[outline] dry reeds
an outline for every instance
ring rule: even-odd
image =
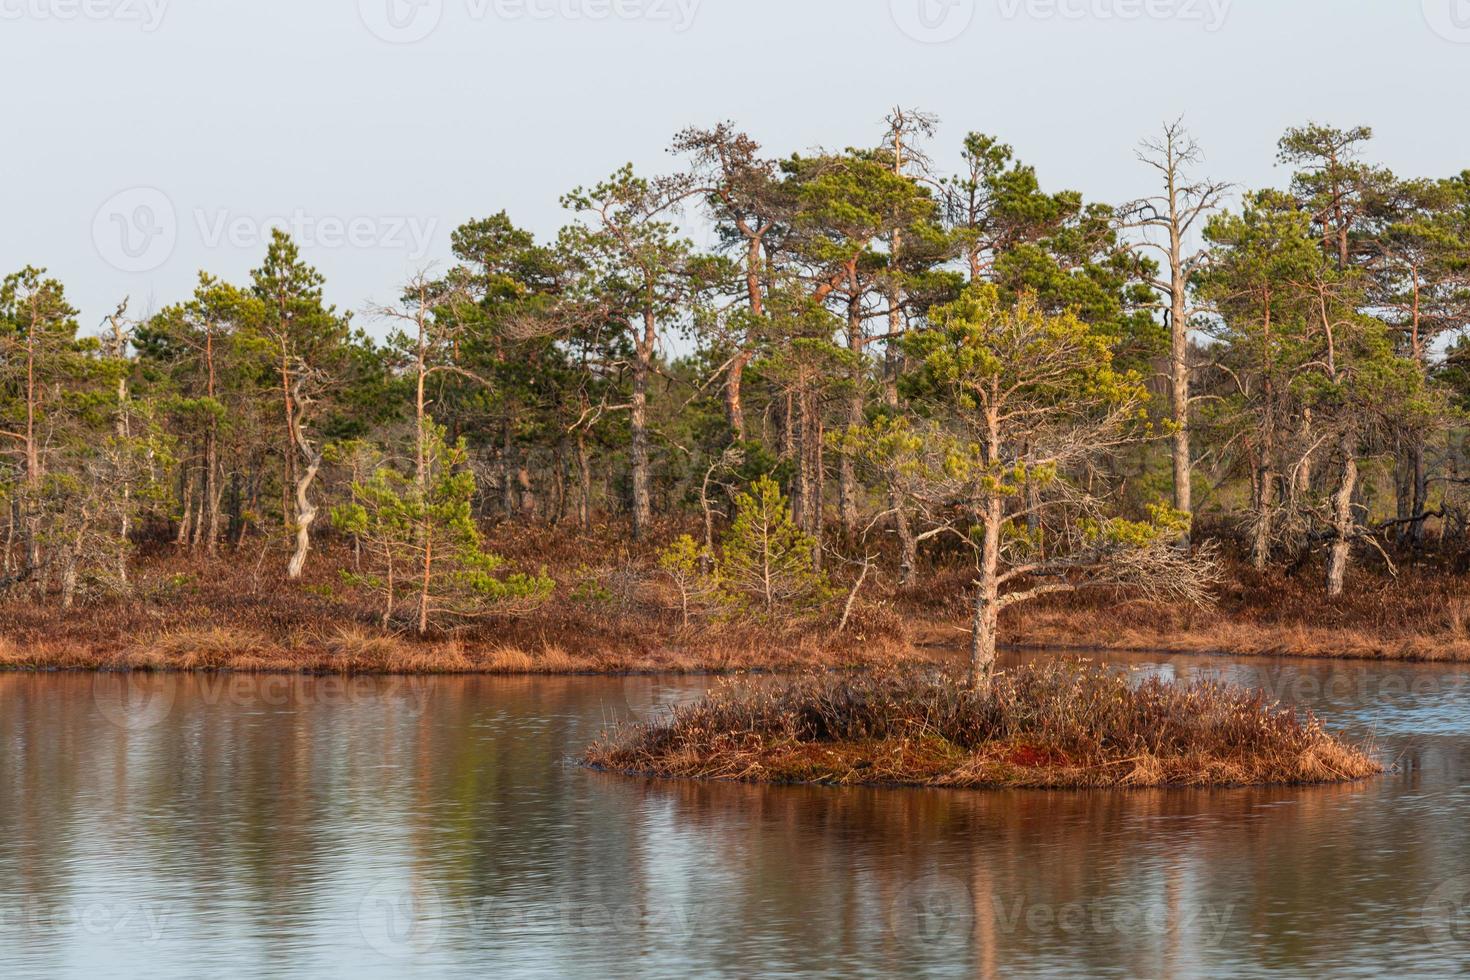
[[[263,632],[228,626],[165,630],[110,651],[105,645],[65,643],[22,644],[0,638],[0,669],[34,669],[49,668],[160,671],[208,671],[364,674],[601,674],[656,672],[732,673],[755,670],[801,670],[833,661],[832,649],[814,637],[796,637],[786,643],[764,632],[734,628],[640,649],[591,641],[570,651],[554,639],[538,638],[523,646],[511,641],[480,641],[456,635],[422,638],[410,633],[390,633],[354,623],[317,631],[295,632],[278,641]],[[839,662],[870,665],[900,662],[908,649],[902,644],[875,643],[859,654],[844,655]]]
[[[1172,685],[1154,678],[1142,682],[1083,661],[1024,667],[997,677],[984,691],[972,691],[951,674],[936,669],[812,675],[795,683],[730,685],[662,721],[630,729],[588,750],[584,761],[598,768],[647,775],[790,783],[918,785],[960,787],[1092,787],[1245,785],[1347,781],[1382,772],[1370,755],[1327,734],[1316,719],[1265,703],[1263,694],[1214,684]]]
[[[639,562],[655,553],[651,543],[642,559],[628,554],[615,529],[604,528],[590,536],[542,528],[518,528],[494,546],[524,562],[545,562],[559,583],[557,599],[526,613],[465,620],[428,636],[377,628],[373,604],[340,582],[335,570],[350,565],[351,555],[328,538],[314,554],[304,582],[292,583],[259,573],[259,562],[206,558],[157,545],[141,556],[134,571],[132,593],[65,611],[16,592],[0,598],[0,669],[88,669],[211,670],[361,673],[592,673],[787,670],[820,665],[878,664],[912,655],[901,619],[884,609],[860,610],[846,632],[834,634],[831,622],[720,622],[684,629],[657,576],[641,574]],[[580,590],[591,570],[616,588]]]
[[[468,620],[432,636],[379,630],[375,605],[343,584],[336,572],[352,560],[341,544],[324,538],[301,584],[262,574],[259,560],[217,560],[154,545],[136,563],[132,593],[64,611],[17,590],[0,598],[0,669],[110,668],[398,673],[488,672],[495,673],[743,672],[859,667],[957,657],[965,636],[957,625],[968,621],[969,578],[960,567],[926,573],[923,588],[896,590],[890,576],[867,591],[844,632],[836,630],[835,615],[794,621],[718,621],[685,627],[664,581],[650,572],[657,539],[632,548],[614,526],[583,534],[562,529],[517,526],[492,534],[491,547],[523,564],[546,564],[559,585],[556,599],[522,615]],[[1007,611],[1001,637],[1013,645],[1060,648],[1348,657],[1368,659],[1470,661],[1470,605],[1464,598],[1464,575],[1407,570],[1396,583],[1359,570],[1343,599],[1324,601],[1316,576],[1261,573],[1239,564],[1230,566],[1217,609],[1186,610],[1135,602],[1102,592],[1046,599]]]

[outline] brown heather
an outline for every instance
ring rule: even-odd
[[[878,605],[859,609],[843,633],[835,632],[837,612],[796,622],[739,620],[683,626],[667,584],[652,571],[657,545],[630,555],[619,528],[604,528],[589,536],[541,528],[517,528],[492,546],[526,568],[545,563],[559,586],[551,602],[519,614],[467,620],[421,639],[410,629],[381,631],[371,602],[343,585],[335,570],[351,565],[350,552],[328,541],[313,555],[303,584],[280,582],[274,570],[284,553],[249,545],[213,563],[160,546],[140,556],[134,576],[134,594],[124,598],[100,598],[65,612],[16,590],[0,606],[0,669],[102,669],[381,673],[586,673],[793,670],[809,667],[879,665],[915,656],[900,616]],[[584,582],[616,583],[620,576],[629,583],[620,594],[579,594]]]
[[[967,639],[969,577],[961,570],[925,570],[923,588],[894,589],[892,573],[872,574],[845,633],[835,631],[837,611],[796,622],[739,620],[682,626],[676,596],[655,569],[658,547],[685,528],[672,525],[635,550],[617,525],[604,525],[589,533],[522,525],[489,535],[490,546],[522,567],[546,566],[559,585],[551,602],[519,615],[470,620],[428,637],[378,628],[372,602],[342,584],[337,572],[352,562],[347,548],[326,538],[308,565],[304,583],[281,582],[276,572],[285,552],[253,542],[213,562],[155,543],[137,560],[130,597],[98,597],[67,612],[15,588],[0,604],[0,669],[212,669],[376,673],[538,673],[786,670],[956,659]],[[1130,650],[1470,662],[1470,604],[1464,597],[1464,576],[1433,568],[1405,571],[1397,581],[1358,570],[1345,597],[1323,599],[1316,571],[1262,574],[1238,563],[1227,568],[1215,609],[1176,609],[1099,592],[1051,597],[1007,612],[1001,630],[1007,645],[1095,651]],[[596,596],[578,593],[593,578],[608,594]]]
[[[763,782],[987,788],[1014,787],[1078,787],[1215,786],[1343,782],[1382,772],[1370,755],[1327,734],[1316,719],[1264,702],[1262,694],[1214,684],[1174,685],[1152,678],[1141,681],[1081,660],[1025,667],[1001,674],[983,692],[972,691],[956,676],[937,668],[815,674],[791,683],[730,682],[697,704],[677,710],[670,719],[628,729],[589,749],[584,761],[595,768],[652,776]]]
[[[1198,653],[1435,662],[1470,662],[1470,609],[1464,573],[1433,565],[1403,570],[1396,580],[1364,568],[1350,573],[1347,594],[1333,599],[1323,596],[1319,566],[1308,566],[1293,574],[1275,570],[1261,573],[1242,562],[1227,562],[1214,607],[1182,608],[1134,600],[1105,590],[1048,597],[1004,614],[1001,634],[1010,647],[1080,651]],[[956,571],[939,574],[925,589],[908,591],[897,597],[898,605],[924,624],[917,639],[924,645],[950,646],[965,640],[956,627],[966,623],[965,573]]]

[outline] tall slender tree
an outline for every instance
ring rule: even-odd
[[[310,547],[310,530],[318,511],[310,492],[322,463],[320,442],[308,431],[322,414],[322,397],[341,368],[349,332],[347,319],[323,303],[321,274],[300,259],[299,249],[289,235],[278,229],[274,230],[263,265],[252,272],[252,293],[259,302],[257,330],[268,342],[279,371],[279,392],[283,413],[281,458],[283,465],[282,496],[283,522],[296,541],[286,570],[289,578],[300,579]]]
[[[649,389],[656,367],[661,331],[673,325],[681,313],[681,302],[691,293],[688,266],[693,250],[689,242],[678,235],[672,219],[689,192],[687,180],[651,181],[636,176],[630,164],[590,189],[577,188],[563,199],[563,204],[584,220],[563,230],[561,246],[581,264],[580,292],[585,303],[606,309],[608,320],[621,324],[633,341],[632,383],[629,409],[633,531],[636,538],[645,536],[652,522],[651,436],[648,407]]]
[[[1144,141],[1137,157],[1156,172],[1162,186],[1159,193],[1137,200],[1119,210],[1123,228],[1144,233],[1136,248],[1157,252],[1162,258],[1162,274],[1155,273],[1152,263],[1140,268],[1140,277],[1159,293],[1169,336],[1169,397],[1173,424],[1172,461],[1175,510],[1193,517],[1191,434],[1190,420],[1192,365],[1191,326],[1199,311],[1191,306],[1191,283],[1208,261],[1208,251],[1194,249],[1190,235],[1203,229],[1202,222],[1220,207],[1230,185],[1194,177],[1191,170],[1202,162],[1203,153],[1179,120],[1165,124],[1160,138]]]

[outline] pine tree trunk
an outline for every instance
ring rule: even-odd
[[[508,418],[504,426],[500,464],[500,476],[501,504],[505,519],[509,521],[513,519],[516,512],[513,476],[515,451],[512,426]]]
[[[744,371],[750,359],[750,355],[744,351],[740,351],[732,358],[728,371],[725,389],[727,414],[734,441],[741,442],[746,439],[746,427],[742,391]]]
[[[1175,429],[1172,442],[1172,456],[1175,509],[1192,518],[1192,471],[1190,421],[1190,395],[1189,332],[1186,275],[1181,224],[1178,178],[1174,152],[1175,145],[1171,135],[1168,147],[1167,193],[1168,199],[1170,326],[1170,389],[1171,407]],[[1188,548],[1191,527],[1182,538],[1183,547]]]
[[[425,635],[428,630],[432,568],[433,543],[432,536],[426,533],[423,542],[423,563],[420,596],[418,607],[418,632],[420,636]]]
[[[656,328],[653,310],[647,307],[644,312],[644,336],[637,345],[630,417],[631,439],[630,454],[631,460],[633,536],[640,540],[646,536],[652,521],[651,480],[649,469],[649,443],[647,421],[647,396],[656,339]]]
[[[122,504],[119,519],[119,534],[116,558],[116,569],[119,580],[125,588],[128,581],[127,551],[131,530],[131,481],[128,477],[131,468],[123,464],[124,474],[121,487]],[[118,410],[114,431],[119,441],[119,459],[126,458],[126,445],[130,434],[127,409],[128,393],[127,378],[119,378],[117,390]],[[120,357],[125,351],[126,341],[119,334],[118,347]],[[114,329],[118,330],[118,325],[114,320]]]
[[[862,332],[861,296],[858,290],[856,272],[849,273],[852,294],[849,300],[847,329],[849,348],[854,357],[851,379],[852,390],[849,395],[847,425],[851,430],[860,427],[864,422],[863,368],[864,338]],[[849,545],[856,539],[859,520],[858,493],[855,462],[850,454],[844,453],[839,465],[839,512],[844,536]]]
[[[211,558],[217,556],[220,531],[220,518],[222,489],[220,485],[217,440],[212,431],[208,439],[206,449],[206,481],[205,502],[207,509],[207,517],[205,537],[206,554]]]
[[[1275,503],[1276,475],[1268,468],[1260,468],[1256,476],[1256,516],[1252,544],[1252,565],[1258,571],[1264,571],[1269,562],[1272,525]]]
[[[782,456],[794,463],[795,467],[791,490],[793,521],[804,531],[808,529],[807,510],[809,503],[809,491],[804,440],[804,431],[800,426],[800,401],[795,393],[788,391],[784,397],[781,415],[782,435]]]
[[[813,412],[810,422],[813,431],[810,441],[813,455],[812,466],[812,505],[809,515],[811,526],[810,534],[813,540],[813,558],[814,568],[820,570],[823,562],[822,543],[824,534],[823,507],[825,490],[824,424],[819,413]]]
[[[590,461],[584,437],[579,430],[577,441],[577,461],[579,486],[578,515],[579,525],[584,532],[591,530],[592,518],[592,478]]]
[[[289,532],[292,527],[292,518],[290,497],[292,485],[296,482],[295,471],[296,437],[295,408],[293,404],[289,363],[284,342],[282,342],[282,358],[280,367],[282,380],[285,427],[285,451],[283,461],[282,506],[283,527]]]
[[[79,565],[91,517],[87,509],[83,507],[80,512],[80,522],[73,539],[64,549],[63,566],[60,583],[61,587],[61,604],[63,609],[69,609],[73,607],[78,581]]]
[[[1187,325],[1176,324],[1173,331],[1171,366],[1171,401],[1176,428],[1173,435],[1172,446],[1175,509],[1186,515],[1193,515],[1192,484],[1191,435],[1189,426],[1190,380]],[[1176,303],[1176,316],[1182,316],[1183,297],[1182,293]],[[1187,547],[1190,536],[1187,531],[1183,540]]]
[[[36,420],[40,395],[36,374],[36,336],[39,325],[35,316],[31,316],[26,343],[26,420],[24,433],[25,473],[29,514],[26,521],[26,547],[28,568],[41,572],[41,568],[39,499],[42,480],[42,467],[36,431]],[[45,597],[45,578],[43,574],[37,574],[39,597]]]
[[[537,499],[534,489],[529,469],[522,460],[517,469],[517,486],[519,494],[519,509],[523,520],[534,521],[537,515]]]
[[[1299,462],[1296,468],[1296,479],[1295,486],[1290,488],[1300,497],[1306,496],[1310,491],[1313,474],[1313,452],[1309,450]],[[1308,408],[1303,410],[1298,430],[1298,440],[1305,445],[1310,445],[1313,422],[1311,410]]]
[[[1333,499],[1333,522],[1334,538],[1330,549],[1326,581],[1328,595],[1335,597],[1343,594],[1345,575],[1349,559],[1352,538],[1356,527],[1352,506],[1358,475],[1354,442],[1350,436],[1343,436],[1339,449],[1342,456],[1341,472],[1338,489]]]
[[[77,549],[69,546],[63,549],[63,566],[60,580],[61,594],[61,609],[68,610],[73,607],[78,577],[77,569],[78,559]]]
[[[193,526],[190,533],[190,549],[194,550],[202,546],[207,520],[206,516],[208,501],[207,492],[208,476],[206,472],[202,475],[201,488],[196,488],[196,502],[194,508],[194,515]]]
[[[1396,446],[1393,461],[1392,477],[1395,499],[1395,519],[1401,523],[1397,532],[1400,542],[1404,541],[1408,535],[1408,523],[1413,507],[1413,452],[1411,446],[1401,442]]]
[[[119,521],[119,534],[115,559],[118,578],[123,587],[127,587],[129,582],[128,565],[128,548],[131,531],[131,510],[130,487],[124,483],[122,494],[122,509]]]
[[[193,515],[192,510],[194,502],[195,480],[193,468],[188,468],[186,473],[180,495],[182,507],[180,522],[175,541],[176,546],[182,548],[187,546],[190,542],[193,525]]]
[[[10,502],[3,555],[0,555],[0,568],[4,571],[7,578],[11,578],[17,567],[18,563],[14,556],[16,535],[19,527],[21,518],[20,503],[18,499],[12,498]]]
[[[1416,547],[1422,546],[1425,536],[1425,516],[1428,505],[1428,478],[1425,462],[1425,448],[1422,436],[1415,433],[1412,454],[1412,518],[1410,541]]]
[[[1002,515],[1002,500],[998,497],[990,497],[985,504],[985,520],[972,628],[970,682],[972,689],[979,690],[988,685],[993,674],[996,656],[999,608],[998,581],[1000,526]]]
[[[227,526],[226,533],[230,540],[234,541],[243,523],[243,511],[244,505],[242,481],[240,472],[237,468],[231,475],[229,489],[227,511]]]
[[[917,545],[908,515],[905,509],[902,497],[897,490],[890,488],[889,495],[890,506],[894,513],[894,525],[900,544],[900,585],[906,587],[914,585],[917,560]]]
[[[206,553],[211,559],[217,555],[220,530],[220,516],[222,489],[219,478],[218,439],[218,418],[211,414],[206,437],[206,454],[205,499],[208,510]],[[206,391],[211,401],[216,398],[213,344],[213,330],[212,325],[206,332],[205,356],[207,373]]]
[[[322,463],[322,453],[314,449],[308,442],[299,421],[294,427],[298,445],[302,454],[306,457],[306,466],[299,476],[295,489],[296,509],[296,542],[294,552],[288,564],[288,578],[295,581],[301,578],[310,548],[310,530],[319,510],[310,500],[309,491]]]

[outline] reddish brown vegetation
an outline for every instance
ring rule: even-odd
[[[794,622],[717,622],[684,629],[675,601],[654,569],[653,548],[631,552],[621,528],[604,528],[588,537],[555,530],[519,527],[490,545],[522,567],[546,566],[559,585],[552,600],[532,610],[462,622],[421,639],[410,628],[388,634],[377,628],[372,601],[343,585],[337,570],[351,563],[351,554],[342,544],[314,554],[302,583],[283,582],[284,550],[253,544],[213,562],[161,548],[141,556],[134,574],[134,594],[125,598],[101,598],[66,612],[17,591],[0,606],[0,667],[60,668],[209,669],[391,673],[550,673],[654,671],[725,671],[881,664],[913,655],[900,618],[879,607],[860,608],[844,632],[835,630],[836,614]]]
[[[517,526],[490,535],[489,545],[523,568],[546,566],[559,585],[551,602],[527,612],[462,622],[421,640],[410,629],[384,634],[371,600],[342,585],[338,571],[352,562],[345,545],[328,543],[313,555],[302,583],[283,582],[284,548],[253,542],[212,562],[156,544],[136,561],[132,596],[95,599],[68,611],[35,602],[22,586],[0,604],[0,667],[284,670],[289,671],[542,673],[782,669],[956,659],[968,639],[969,577],[961,570],[925,573],[923,587],[894,592],[891,575],[871,574],[846,631],[835,630],[840,609],[796,622],[720,621],[684,628],[673,591],[656,570],[657,543],[635,548],[616,523],[585,535],[562,529]],[[1326,600],[1315,575],[1258,574],[1245,565],[1227,568],[1217,608],[1170,609],[1099,592],[1057,596],[1009,610],[1001,634],[1010,645],[1095,650],[1148,650],[1431,660],[1470,660],[1470,608],[1462,575],[1408,571],[1396,582],[1362,571],[1343,599]]]
[[[1137,601],[1108,592],[1077,593],[1050,597],[1004,613],[1001,634],[1010,646],[1093,651],[1151,651],[1430,661],[1470,661],[1470,595],[1465,577],[1442,570],[1407,570],[1394,580],[1363,569],[1350,578],[1345,596],[1327,599],[1316,569],[1293,575],[1277,571],[1262,573],[1245,564],[1231,563],[1224,569],[1217,604],[1209,608],[1174,608]],[[946,574],[943,583],[904,595],[901,604],[934,624],[965,623],[964,574]],[[935,624],[922,631],[921,642],[945,647],[963,636],[954,628]]]
[[[1343,782],[1382,772],[1366,752],[1329,736],[1313,718],[1263,703],[1263,694],[1211,684],[1184,686],[1133,679],[1083,661],[1027,666],[1001,675],[979,692],[938,669],[816,674],[795,682],[731,684],[664,721],[633,727],[588,750],[585,761],[592,766],[631,774],[760,782],[971,787],[1105,787]]]

